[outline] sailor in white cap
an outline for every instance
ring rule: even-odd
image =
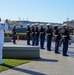
[[[36,25],[35,30],[35,45],[38,46],[39,44],[39,32],[38,23],[34,24]]]
[[[50,24],[47,24],[47,28],[46,32],[47,38],[47,50],[50,51],[51,51],[51,43],[53,35],[52,29],[50,28]]]
[[[31,31],[30,24],[27,24],[27,31],[26,29],[27,35],[27,45],[31,45],[30,42],[31,35]]]
[[[2,59],[2,52],[4,41],[4,30],[8,29],[8,19],[5,20],[5,24],[3,23],[2,25],[1,21],[1,17],[0,20],[0,65],[3,64]]]
[[[50,26],[50,23],[47,23],[49,24],[45,24],[48,26]]]
[[[32,24],[32,31],[31,29],[32,35],[32,46],[36,45],[35,44],[35,24]]]
[[[68,26],[67,25],[67,24],[63,24],[62,27]]]
[[[35,23],[35,25],[38,25],[38,23]]]
[[[70,39],[71,41],[69,31],[67,27],[67,24],[63,24],[63,29],[61,30],[63,42],[63,56],[69,56],[67,54],[69,43]]]
[[[43,26],[45,24],[40,24],[40,26]]]
[[[58,27],[58,25],[54,25],[54,27]]]
[[[40,43],[41,49],[44,49],[44,45],[45,37],[45,28],[43,28],[43,24],[40,24],[41,28],[40,29]]]
[[[58,25],[54,25],[54,33],[55,45],[55,53],[59,54],[59,46],[61,38],[61,36],[60,32],[58,28]]]

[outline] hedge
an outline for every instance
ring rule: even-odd
[[[27,33],[17,33],[17,40],[19,35],[19,39],[22,40],[26,40],[27,39],[26,34]],[[13,37],[13,34],[9,32],[5,32],[4,35],[6,37]]]

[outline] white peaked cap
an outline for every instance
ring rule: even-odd
[[[49,24],[45,24],[48,26],[50,26],[50,23],[47,23]]]
[[[54,27],[58,27],[58,25],[54,25]]]
[[[45,24],[40,24],[40,26],[43,26]]]
[[[35,25],[38,25],[38,23],[35,23]]]
[[[29,26],[31,24],[26,24]]]
[[[63,26],[67,26],[67,24],[63,24],[62,26],[65,27]]]
[[[36,24],[31,24],[31,26],[34,26]]]

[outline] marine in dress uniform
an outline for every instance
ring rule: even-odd
[[[2,59],[2,52],[4,41],[4,30],[8,29],[8,19],[6,19],[5,23],[1,23],[1,18],[0,21],[0,65],[3,64]]]
[[[41,49],[44,49],[44,45],[45,39],[45,28],[43,28],[43,24],[39,24],[41,25],[40,32],[40,43]]]
[[[60,54],[59,51],[59,46],[61,38],[61,37],[60,33],[58,29],[58,25],[55,25],[54,28],[54,33],[55,45],[55,53]]]
[[[13,34],[13,44],[16,44],[16,26],[13,26],[12,32]]]
[[[33,23],[32,26],[32,32],[31,30],[32,34],[32,46],[36,45],[35,44],[35,27]]]
[[[36,24],[35,33],[35,45],[38,46],[39,44],[39,31],[38,24]]]
[[[50,24],[47,24],[47,28],[46,32],[47,38],[47,50],[50,51],[51,51],[51,44],[53,35],[52,30],[50,27]]]
[[[31,35],[31,31],[30,24],[28,24],[27,29],[27,45],[31,45],[30,42]]]
[[[67,24],[64,24],[63,27],[62,32],[61,30],[63,42],[63,56],[68,56],[67,53],[69,44],[69,40],[72,40],[70,38],[69,31],[67,27]]]

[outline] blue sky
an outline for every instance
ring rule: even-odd
[[[67,19],[67,15],[70,19],[68,20],[70,20],[74,19],[74,0],[0,0],[0,16],[2,19],[6,19],[7,18],[11,20],[19,20],[18,17],[22,18],[21,19],[22,21],[24,17],[24,20],[27,20],[28,17],[28,20],[33,21],[39,21],[44,22],[42,21],[47,22],[57,22],[61,23]]]

